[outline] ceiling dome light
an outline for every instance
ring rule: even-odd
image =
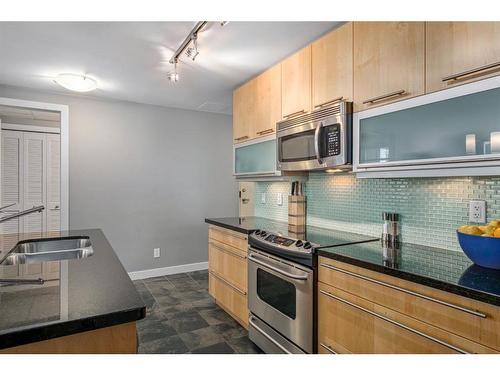
[[[87,76],[83,75],[68,73],[62,73],[57,76],[54,80],[57,84],[69,90],[79,92],[88,92],[97,89],[97,81]]]

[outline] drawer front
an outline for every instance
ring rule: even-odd
[[[249,311],[248,313],[247,295],[241,291],[237,290],[224,280],[211,272],[209,274],[209,293],[216,301],[223,308],[246,328],[248,328],[248,319]]]
[[[244,292],[247,292],[247,259],[246,255],[232,247],[211,239],[209,242],[209,267],[210,271],[218,275],[235,287]]]
[[[494,306],[482,303],[386,275],[326,258],[320,256],[319,267],[319,281],[368,300],[373,301],[382,306],[409,316],[486,346],[496,350],[500,350],[500,334],[499,309]]]
[[[404,328],[395,320],[390,317],[389,310],[379,307],[372,303],[322,283],[318,284],[318,350],[323,353],[354,353],[358,354],[385,353],[394,354],[413,353],[420,354],[455,353],[459,352],[438,342]]]
[[[222,243],[233,247],[245,253],[246,255],[248,248],[248,237],[243,234],[223,228],[211,225],[209,227],[209,240],[215,240]]]

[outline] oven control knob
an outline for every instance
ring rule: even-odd
[[[265,231],[261,231],[260,235],[263,237],[265,237],[267,234],[267,232]]]
[[[257,230],[253,233],[255,233],[255,235],[260,235],[261,231],[259,230]]]
[[[303,246],[303,242],[301,240],[297,240],[295,244],[297,247],[301,247]]]
[[[312,246],[310,242],[305,242],[304,247],[304,249],[310,249]]]

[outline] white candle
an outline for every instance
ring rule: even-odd
[[[490,139],[491,153],[500,153],[500,132],[491,132],[490,135]]]
[[[467,134],[466,137],[466,154],[476,154],[476,138],[475,134]]]

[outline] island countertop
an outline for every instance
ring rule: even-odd
[[[93,248],[93,255],[87,258],[47,262],[35,264],[25,264],[5,266],[0,265],[0,278],[35,278],[41,273],[49,276],[44,285],[0,284],[0,349],[16,346],[140,320],[145,316],[146,308],[127,273],[101,229],[88,229],[46,233],[42,234],[42,238],[52,238],[76,236],[88,236]],[[2,235],[0,239],[0,259],[4,258],[16,242],[9,241],[9,235]],[[21,235],[20,241],[29,239],[29,235]]]

